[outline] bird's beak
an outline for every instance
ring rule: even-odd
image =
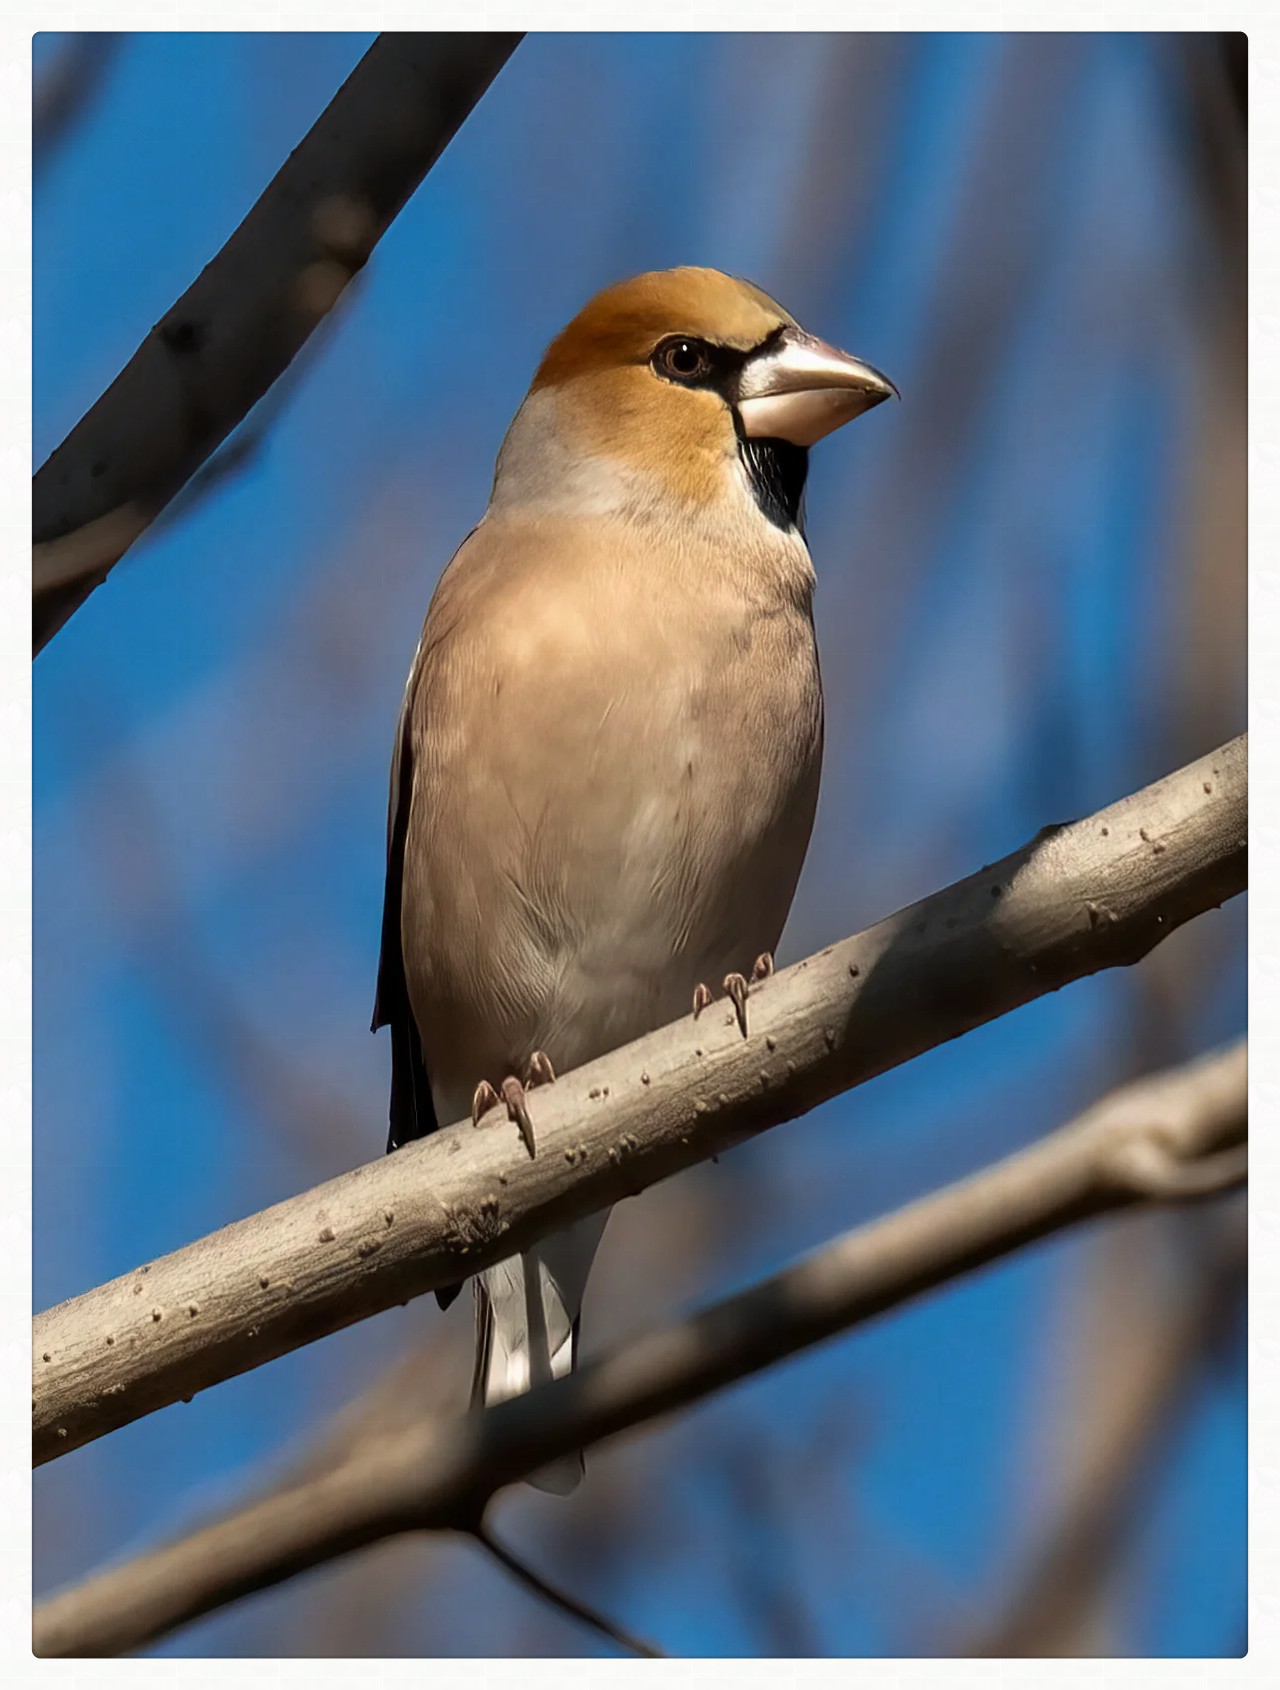
[[[772,343],[747,362],[742,371],[738,393],[738,411],[745,434],[753,438],[781,439],[806,448],[848,421],[898,393],[893,383],[872,367],[796,328],[789,327]]]

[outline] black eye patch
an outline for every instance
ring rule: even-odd
[[[677,385],[706,389],[716,392],[731,406],[736,406],[741,371],[748,360],[768,350],[782,335],[785,328],[781,325],[756,346],[745,351],[716,344],[694,335],[672,334],[660,341],[650,357],[650,366],[659,377]]]

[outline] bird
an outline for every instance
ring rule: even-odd
[[[802,504],[811,446],[898,391],[876,368],[810,335],[760,287],[714,269],[689,266],[637,275],[601,290],[550,343],[499,450],[488,507],[438,579],[407,678],[392,754],[383,917],[373,1028],[391,1027],[392,1066],[388,1152],[468,1115],[477,1127],[513,1129],[536,1156],[532,1094],[561,1074],[727,995],[746,1036],[749,994],[768,978],[811,835],[822,763],[823,705]],[[473,1277],[477,1331],[472,1406],[503,1402],[576,1366],[582,1297],[608,1212],[579,1222]],[[531,1475],[540,1488],[565,1495],[584,1472],[580,1455]]]

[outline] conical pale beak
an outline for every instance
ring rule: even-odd
[[[743,369],[738,392],[738,411],[745,434],[752,438],[781,439],[806,448],[848,421],[898,393],[894,384],[874,368],[796,328],[788,328],[769,348],[750,360]]]

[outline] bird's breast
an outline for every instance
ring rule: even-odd
[[[429,616],[413,720],[415,782],[405,866],[402,924],[407,979],[434,1085],[459,1096],[542,1047],[558,1067],[571,1067],[688,1011],[693,985],[745,968],[781,934],[812,825],[821,750],[821,693],[807,596],[786,582],[770,593],[756,579],[739,585],[722,559],[679,558],[660,571],[599,544],[588,559],[525,558],[504,577],[480,556],[474,586],[488,570],[491,589],[432,606],[449,633],[433,644]]]

